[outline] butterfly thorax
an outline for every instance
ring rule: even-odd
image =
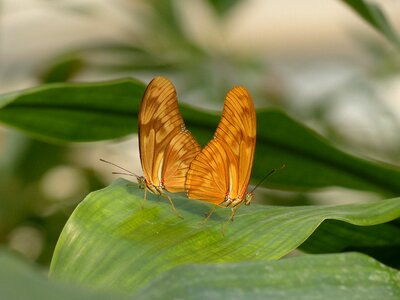
[[[235,198],[231,198],[228,194],[220,205],[224,207],[231,207],[233,208],[241,204],[244,200],[243,198],[238,198],[240,197]]]
[[[227,207],[231,207],[233,208],[243,203],[246,205],[250,205],[251,202],[254,196],[253,193],[247,193],[244,198],[242,197],[233,198],[233,200],[229,195],[226,195],[224,200],[220,205],[220,206]]]
[[[160,195],[163,194],[163,187],[161,186],[157,186],[153,184],[150,183],[146,185],[147,189],[151,192],[156,195]]]

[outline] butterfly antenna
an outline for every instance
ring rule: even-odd
[[[286,165],[284,164],[279,168],[274,168],[259,181],[256,186],[252,189],[250,193],[253,193],[257,187],[258,187],[270,176],[277,171],[278,171],[286,167]]]
[[[118,175],[132,176],[136,177],[136,175],[134,174],[119,172],[111,172],[113,173],[111,174]]]
[[[139,176],[132,172],[116,164],[106,160],[100,158],[99,160],[105,163],[107,163],[116,167],[127,172],[128,173],[116,172],[112,172],[112,174],[117,174],[124,175],[133,176],[137,178],[139,178]]]

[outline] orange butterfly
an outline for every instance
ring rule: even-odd
[[[232,207],[232,214],[229,220],[232,220],[238,207],[243,203],[249,205],[253,197],[253,192],[246,193],[250,177],[253,162],[256,139],[256,116],[254,106],[250,95],[244,87],[234,87],[226,96],[222,116],[213,139],[207,145],[194,159],[191,163],[186,179],[186,190],[188,198],[200,200],[212,203],[219,207]]]
[[[162,77],[156,77],[149,84],[146,89],[140,105],[138,121],[139,144],[140,158],[144,176],[137,177],[138,181],[145,190],[145,200],[147,189],[153,193],[167,197],[175,211],[171,198],[163,193],[163,189],[169,192],[184,192],[186,175],[190,164],[194,158],[201,150],[200,146],[195,140],[191,133],[186,128],[178,108],[176,89],[170,81]]]

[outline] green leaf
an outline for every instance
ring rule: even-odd
[[[95,293],[76,286],[66,284],[56,281],[48,279],[44,271],[32,266],[18,258],[5,249],[0,248],[0,299],[16,299],[21,300],[25,299],[58,300],[69,299],[83,300],[127,299],[119,295],[112,295],[108,293]]]
[[[398,47],[400,47],[400,39],[383,12],[379,6],[369,1],[359,0],[341,0],[350,7],[365,21],[383,35],[390,41]]]
[[[278,261],[266,262],[231,264],[199,265],[190,265],[174,268],[161,276],[135,295],[135,299],[283,299],[287,300],[332,299],[358,299],[362,300],[375,299],[400,299],[400,273],[383,265],[368,257],[357,253],[310,256],[291,258]]]
[[[144,209],[141,209],[143,190],[138,189],[133,183],[120,179],[105,189],[90,194],[76,209],[65,226],[57,244],[51,264],[51,276],[88,285],[113,289],[120,291],[133,292],[137,290],[160,274],[174,267],[185,264],[194,264],[274,260],[283,257],[301,245],[325,219],[334,219],[364,226],[384,223],[400,217],[400,198],[385,200],[376,203],[326,206],[285,207],[254,205],[239,209],[235,221],[228,225],[223,236],[221,230],[230,214],[230,209],[218,209],[206,224],[198,223],[204,220],[204,216],[210,209],[210,205],[180,197],[174,197],[174,202],[184,219],[180,219],[174,214],[168,201],[150,194]]]
[[[55,84],[6,95],[0,96],[0,121],[47,140],[70,142],[91,141],[122,137],[127,134],[137,132],[137,118],[140,100],[145,88],[143,84],[133,80],[118,80],[120,81],[86,84]],[[335,148],[326,140],[275,108],[257,112],[257,141],[255,161],[252,174],[253,182],[256,183],[273,168],[286,164],[286,168],[273,176],[262,186],[295,190],[305,190],[330,186],[337,186],[377,192],[389,196],[400,195],[400,168],[373,162],[354,157]],[[180,109],[187,126],[202,145],[206,144],[212,137],[220,117],[220,113],[214,114],[181,104]]]

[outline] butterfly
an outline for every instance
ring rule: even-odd
[[[232,208],[232,213],[229,220],[233,220],[235,214],[237,209],[242,203],[249,205],[253,197],[253,192],[246,193],[251,173],[253,163],[256,139],[256,115],[253,102],[249,93],[244,87],[235,87],[227,93],[224,104],[223,113],[213,139],[209,142],[193,160],[190,165],[186,178],[186,192],[189,199],[196,199],[212,203],[221,207],[228,207]]]
[[[144,93],[140,106],[138,120],[138,128],[140,159],[143,172],[143,176],[137,176],[138,182],[145,191],[145,200],[146,198],[146,189],[155,194],[167,197],[175,211],[171,198],[164,194],[164,190],[175,193],[176,192],[185,192],[185,185],[186,175],[190,165],[195,156],[200,152],[201,148],[192,135],[186,128],[178,108],[176,89],[172,83],[167,79],[163,77],[155,77],[148,85]]]

